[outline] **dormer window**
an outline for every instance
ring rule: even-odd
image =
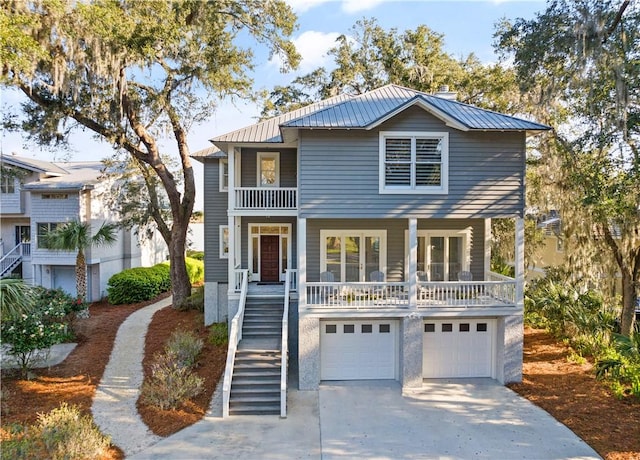
[[[380,133],[380,193],[415,194],[448,194],[448,133],[444,132],[425,133],[419,132],[396,132],[389,131]]]

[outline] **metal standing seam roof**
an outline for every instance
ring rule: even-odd
[[[99,182],[99,178],[102,173],[103,164],[100,162],[72,162],[63,164],[67,173],[62,176],[45,178],[35,182],[31,182],[24,185],[24,189],[33,191],[42,190],[80,190],[91,187]]]
[[[6,155],[2,154],[0,158],[1,162],[9,164],[13,166],[41,173],[46,173],[52,175],[66,175],[68,172],[56,164],[51,162],[29,158],[21,157],[14,155]]]
[[[391,84],[357,96],[343,95],[336,96],[252,125],[215,137],[210,140],[215,146],[196,152],[193,156],[197,158],[218,158],[220,150],[230,143],[283,143],[283,131],[308,128],[325,129],[371,129],[384,121],[397,112],[405,109],[414,104],[418,104],[452,126],[465,130],[531,131],[550,130],[549,126],[492,111],[396,85]]]
[[[283,123],[282,128],[318,128],[333,129],[368,128],[375,125],[396,111],[419,101],[425,106],[434,108],[437,116],[441,115],[454,120],[467,129],[472,130],[514,130],[518,131],[535,130],[549,130],[548,126],[455,101],[435,96],[395,85],[388,85],[327,108],[307,114]]]

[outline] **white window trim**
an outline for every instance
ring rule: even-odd
[[[228,160],[226,159],[220,159],[219,162],[219,191],[222,192],[227,192],[229,187],[224,185],[224,176],[225,178],[224,169],[224,165],[226,165],[227,173],[227,184],[228,182]]]
[[[468,228],[457,230],[450,229],[436,230],[418,230],[417,235],[418,238],[423,237],[427,238],[427,242],[430,237],[442,237],[446,238],[451,237],[463,237],[463,249],[464,253],[462,263],[462,271],[470,271],[471,249],[471,243],[472,227],[466,227]],[[409,274],[409,249],[408,230],[405,230],[405,273]],[[427,254],[425,254],[425,262],[430,258],[430,253],[429,249],[425,247]]]
[[[399,131],[380,131],[379,136],[379,194],[448,194],[449,160],[449,132]],[[437,187],[418,187],[414,188],[408,187],[385,187],[385,139],[388,137],[405,138],[438,138],[442,139],[442,152],[441,185]],[[412,150],[412,158],[416,154]]]
[[[256,183],[257,187],[271,188],[280,186],[280,152],[257,152]],[[275,182],[272,186],[270,185],[262,185],[261,180],[261,163],[263,157],[269,158],[271,157],[275,158],[275,165],[276,169],[275,174]]]
[[[17,180],[13,176],[1,177],[0,190],[2,194],[14,194],[20,189],[16,184]]]
[[[362,238],[367,237],[380,237],[380,253],[379,270],[386,274],[387,268],[387,231],[378,229],[362,230],[361,229],[355,230],[340,229],[332,230],[327,229],[325,230],[320,230],[320,272],[326,271],[327,265],[327,259],[326,246],[325,242],[327,237],[339,237],[358,236]],[[341,270],[340,277],[335,281],[340,283],[345,277],[345,263],[344,256],[342,253],[340,262]],[[361,258],[360,263],[364,263],[364,253],[360,253]],[[368,274],[364,273],[365,279],[360,281],[367,281]]]
[[[220,225],[219,228],[219,258],[222,259],[228,259],[229,257],[229,239],[228,235],[229,235],[228,231],[229,227],[228,225]],[[224,248],[224,235],[225,229],[227,232],[227,250],[225,253]]]

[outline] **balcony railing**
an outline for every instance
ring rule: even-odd
[[[235,188],[235,209],[240,210],[297,210],[297,188],[269,188],[247,187]]]
[[[307,282],[307,307],[311,308],[360,309],[371,309],[410,308],[411,304],[409,296],[409,282],[369,282],[347,283]],[[516,307],[515,292],[515,279],[506,277],[499,281],[486,281],[418,282],[415,304],[419,309],[438,308],[446,307],[465,308]]]

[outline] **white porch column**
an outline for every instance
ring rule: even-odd
[[[417,309],[417,278],[416,274],[417,270],[417,248],[418,244],[417,231],[417,218],[410,218],[409,221],[409,271],[408,275],[409,289],[409,309]]]
[[[233,294],[235,291],[235,272],[236,258],[235,227],[235,218],[231,212],[235,207],[235,150],[232,144],[230,145],[227,152],[228,172],[228,210],[227,208],[228,217],[228,294]]]
[[[515,268],[516,290],[516,305],[521,313],[524,307],[524,254],[525,234],[524,229],[525,227],[523,218],[516,218],[515,227]]]
[[[488,274],[491,270],[491,247],[492,239],[491,220],[492,219],[488,218],[484,220],[485,229],[484,236],[485,253],[484,256],[484,280],[488,280]]]
[[[306,308],[307,302],[306,282],[307,278],[306,249],[307,232],[306,225],[306,218],[298,218],[297,223],[298,260],[298,289],[299,309]]]

